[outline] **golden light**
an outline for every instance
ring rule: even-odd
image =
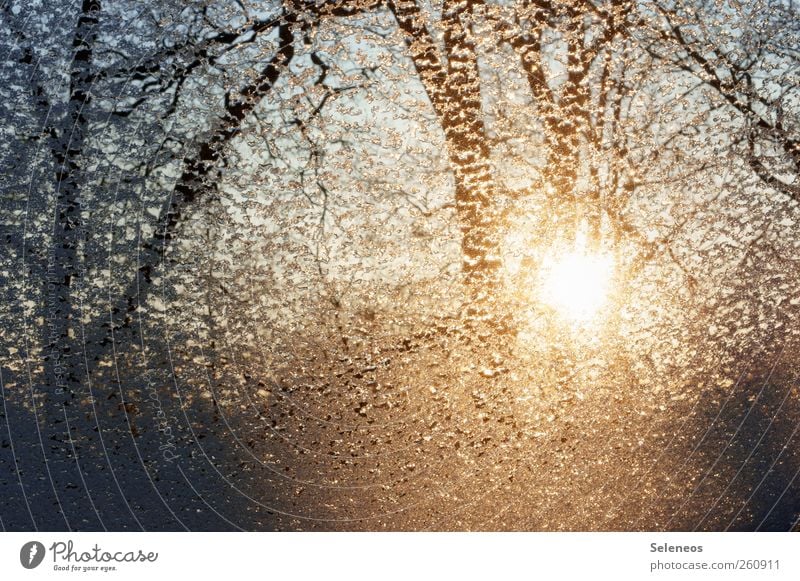
[[[545,258],[542,265],[540,285],[540,297],[543,302],[552,308],[561,316],[574,324],[584,324],[590,322],[599,315],[608,298],[614,271],[614,262],[612,256],[605,254],[586,252],[578,250]]]

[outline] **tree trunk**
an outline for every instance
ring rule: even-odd
[[[81,380],[77,357],[79,351],[71,347],[77,334],[74,295],[79,284],[80,270],[78,252],[81,227],[80,220],[81,205],[79,177],[81,156],[87,128],[85,111],[91,100],[89,92],[94,79],[92,68],[92,52],[96,34],[95,30],[101,6],[99,0],[84,0],[73,40],[75,52],[70,81],[66,118],[60,131],[52,127],[50,134],[55,135],[52,149],[56,164],[56,207],[52,249],[48,262],[45,294],[48,336],[45,341],[51,381],[57,394],[72,390],[72,386],[80,386]]]
[[[445,64],[414,0],[397,0],[388,3],[405,35],[412,61],[441,124],[455,180],[455,200],[462,237],[461,245],[463,271],[469,294],[466,315],[470,321],[499,320],[503,318],[500,289],[501,252],[500,247],[499,218],[497,205],[499,189],[494,178],[490,160],[490,151],[483,119],[477,58],[469,26],[474,7],[481,3],[474,0],[446,0],[443,7],[444,47]]]

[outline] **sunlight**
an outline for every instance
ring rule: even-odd
[[[606,302],[609,293],[614,267],[614,261],[610,255],[589,253],[581,251],[573,251],[562,255],[546,258],[542,266],[540,296],[542,301],[554,309],[563,317],[576,324],[584,324],[594,319]]]

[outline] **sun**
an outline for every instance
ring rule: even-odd
[[[540,285],[540,297],[543,302],[552,308],[562,317],[575,324],[586,324],[597,318],[608,298],[614,271],[613,257],[606,254],[573,251],[556,256],[546,257],[542,265]]]

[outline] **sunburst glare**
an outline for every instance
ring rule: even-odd
[[[540,299],[564,318],[575,324],[585,324],[596,318],[607,301],[614,272],[614,261],[612,255],[575,250],[567,253],[545,257],[542,265],[540,285]]]

